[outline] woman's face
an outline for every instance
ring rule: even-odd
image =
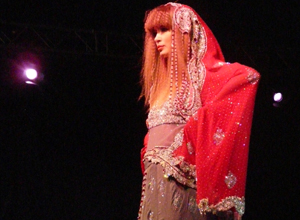
[[[168,57],[171,51],[171,32],[172,34],[171,30],[163,27],[162,27],[158,29],[154,32],[154,40],[156,44],[158,50],[160,54],[160,56]]]

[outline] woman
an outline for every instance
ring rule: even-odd
[[[142,168],[144,173],[142,195],[138,219],[162,219],[166,220],[199,219],[222,219],[239,218],[243,215],[245,206],[244,198],[248,149],[254,101],[259,75],[255,70],[237,63],[231,64],[225,62],[220,48],[217,41],[208,27],[193,9],[185,5],[174,3],[169,3],[155,8],[147,14],[145,21],[145,31],[144,58],[143,68],[141,73],[143,90],[141,96],[145,98],[145,104],[150,108],[147,121],[148,133],[145,138],[145,146],[142,150]]]

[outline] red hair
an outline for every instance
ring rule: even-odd
[[[175,8],[168,4],[166,5],[162,5],[150,11],[146,15],[144,27],[145,31],[145,35],[143,59],[143,66],[141,72],[141,76],[142,92],[140,98],[145,97],[145,104],[147,107],[152,106],[155,104],[161,105],[169,98],[167,97],[174,99],[176,91],[180,90],[181,86],[185,80],[189,80],[187,69],[187,60],[189,59],[190,41],[190,35],[187,33],[182,33],[174,23],[173,25],[173,14]],[[172,45],[171,54],[166,58],[160,56],[154,40],[155,36],[155,31],[161,28],[167,29],[172,31]]]

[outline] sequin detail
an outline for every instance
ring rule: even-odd
[[[189,142],[185,145],[187,145],[187,147],[189,154],[193,154],[194,153],[194,149],[191,143]]]
[[[137,220],[141,219],[141,215],[143,208],[144,210],[144,206],[146,195],[145,196],[146,184],[146,179],[147,173],[145,172],[143,177],[142,186],[142,192],[140,204],[138,215],[137,219],[139,219]]]
[[[190,33],[192,25],[191,22],[191,15],[190,10],[189,10],[186,8],[180,8],[180,9],[176,11],[174,18],[175,18],[176,25],[178,26],[182,33]]]
[[[216,132],[213,136],[213,141],[215,145],[219,145],[221,143],[225,136],[225,133],[221,130],[223,129],[218,128]]]
[[[189,198],[188,206],[188,210],[193,213],[195,213],[198,209],[198,208],[195,197],[190,197],[192,198]]]
[[[158,185],[161,197],[165,197],[165,190],[166,192],[165,188],[165,184],[163,178],[159,183],[159,187]]]
[[[178,210],[182,204],[183,199],[181,195],[179,194],[181,193],[176,192],[174,196],[173,202],[172,203],[176,211],[177,210]]]
[[[164,169],[164,174],[167,178],[170,176],[174,177],[180,184],[186,185],[192,188],[196,188],[196,172],[195,165],[190,164],[184,161],[184,157],[173,157],[173,153],[178,147],[182,145],[183,137],[183,129],[175,136],[174,141],[171,146],[156,146],[152,149],[146,152],[144,156],[144,160],[148,160],[150,162],[155,163],[159,163]]]
[[[152,177],[150,183],[149,181],[149,186],[151,193],[153,193],[155,189],[156,181],[154,177]]]
[[[237,180],[236,176],[234,175],[233,174],[230,170],[227,176],[225,176],[225,182],[227,186],[229,189],[234,188],[232,187],[236,184]]]
[[[195,90],[200,93],[202,89],[204,82],[206,74],[206,70],[202,60],[207,49],[207,42],[206,33],[204,29],[200,23],[197,16],[193,11],[188,8],[181,5],[182,4],[177,4],[173,17],[173,21],[178,27],[182,33],[191,33],[191,55],[190,59],[188,63],[188,71],[192,85]]]
[[[152,107],[149,112],[147,122],[148,129],[150,129],[153,127],[163,124],[184,124],[187,122],[188,118],[184,118],[181,114],[180,116],[180,112],[175,110],[173,106],[170,103],[170,101],[166,101],[161,107],[155,106]]]
[[[205,213],[210,211],[209,207],[209,203],[207,198],[200,200],[198,207],[199,207],[200,214],[203,214],[201,215],[205,214]]]
[[[148,214],[147,219],[150,220],[154,220],[154,212],[150,211]]]
[[[207,212],[214,212],[214,213],[218,211],[226,211],[232,208],[235,208],[239,215],[241,216],[244,214],[245,210],[245,199],[243,196],[242,198],[235,196],[229,196],[231,197],[227,197],[217,204],[213,206],[213,205],[210,206],[207,198],[201,199],[198,205],[199,209],[199,210],[201,214],[205,214]]]
[[[247,73],[248,71],[247,80],[250,82],[248,83],[255,84],[259,81],[260,77],[260,76],[256,71],[251,68],[246,68]]]
[[[187,82],[183,91],[176,95],[175,99],[173,101],[169,100],[165,102],[162,106],[152,106],[149,112],[147,122],[148,129],[163,124],[184,124],[188,121],[190,117],[196,113],[198,109],[202,107],[200,95],[204,82],[206,74],[206,70],[204,65],[202,59],[207,49],[207,40],[205,31],[200,23],[196,14],[191,10],[180,4],[168,3],[175,7],[173,19],[174,24],[180,29],[182,33],[191,33],[191,52],[189,61],[187,67],[189,78],[189,82]]]

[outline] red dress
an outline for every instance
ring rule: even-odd
[[[161,164],[165,169],[166,175],[174,177],[179,183],[196,189],[198,207],[201,213],[223,211],[235,209],[241,217],[245,210],[245,190],[249,144],[255,97],[260,75],[253,69],[237,63],[226,63],[218,43],[213,34],[208,27],[195,11],[186,5],[172,4],[194,13],[197,17],[205,34],[205,51],[197,58],[201,59],[201,69],[203,66],[204,76],[199,87],[201,102],[201,107],[188,117],[182,133],[174,141],[171,147],[172,151],[167,157],[162,159],[172,165],[172,167],[164,167],[166,163],[155,162]],[[147,144],[147,135],[144,142],[145,146],[142,150],[142,161],[144,160]]]

